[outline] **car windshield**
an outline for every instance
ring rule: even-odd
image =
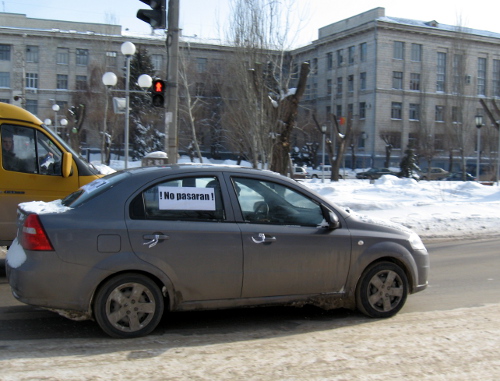
[[[76,207],[89,200],[103,193],[125,179],[126,178],[131,175],[129,172],[117,172],[98,179],[97,179],[83,186],[79,189],[66,197],[62,201],[62,205],[69,207]]]

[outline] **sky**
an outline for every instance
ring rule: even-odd
[[[500,26],[498,14],[500,7],[490,0],[440,0],[421,0],[414,6],[410,6],[408,2],[397,0],[383,0],[377,1],[363,0],[343,2],[330,0],[296,0],[290,11],[293,26],[289,34],[296,36],[292,45],[299,46],[305,45],[316,39],[319,28],[377,7],[384,7],[388,16],[427,21],[435,20],[441,23],[491,31],[500,33]],[[148,24],[136,18],[137,9],[149,9],[147,5],[138,0],[2,0],[0,10],[4,12],[25,14],[31,18],[51,19],[72,21],[116,24],[121,25],[132,33],[148,34],[150,29]],[[207,40],[214,39],[214,43],[223,37],[228,23],[231,0],[180,0],[180,26],[185,36],[193,36]],[[288,4],[291,0],[279,0]]]

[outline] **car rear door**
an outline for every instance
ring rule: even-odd
[[[321,226],[324,221],[321,206],[315,201],[294,189],[268,181],[263,181],[256,178],[233,177],[232,180],[236,191],[243,222],[239,224],[242,234],[244,257],[244,275],[242,297],[256,297],[315,294],[341,291],[345,283],[350,263],[351,241],[349,231],[344,228],[333,230]]]
[[[232,212],[226,201],[227,192],[221,184],[217,176],[202,175],[204,176],[188,176],[158,183],[146,189],[135,197],[129,208],[130,217],[127,222],[130,241],[134,251],[139,257],[161,269],[171,280],[178,298],[186,302],[237,298],[241,296],[243,257],[241,243],[241,233],[236,223],[232,222]]]

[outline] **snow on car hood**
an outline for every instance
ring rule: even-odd
[[[361,221],[365,223],[376,225],[393,229],[410,235],[415,232],[409,228],[408,228],[401,224],[387,220],[369,217],[361,214],[355,213],[351,211],[351,214]]]

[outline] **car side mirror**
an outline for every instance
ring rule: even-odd
[[[328,208],[324,206],[322,206],[324,216],[328,225],[328,229],[333,230],[338,229],[340,226],[340,222],[338,217],[333,211]]]
[[[70,177],[72,173],[72,169],[73,159],[72,155],[70,152],[66,152],[63,154],[62,161],[62,177],[65,178]]]

